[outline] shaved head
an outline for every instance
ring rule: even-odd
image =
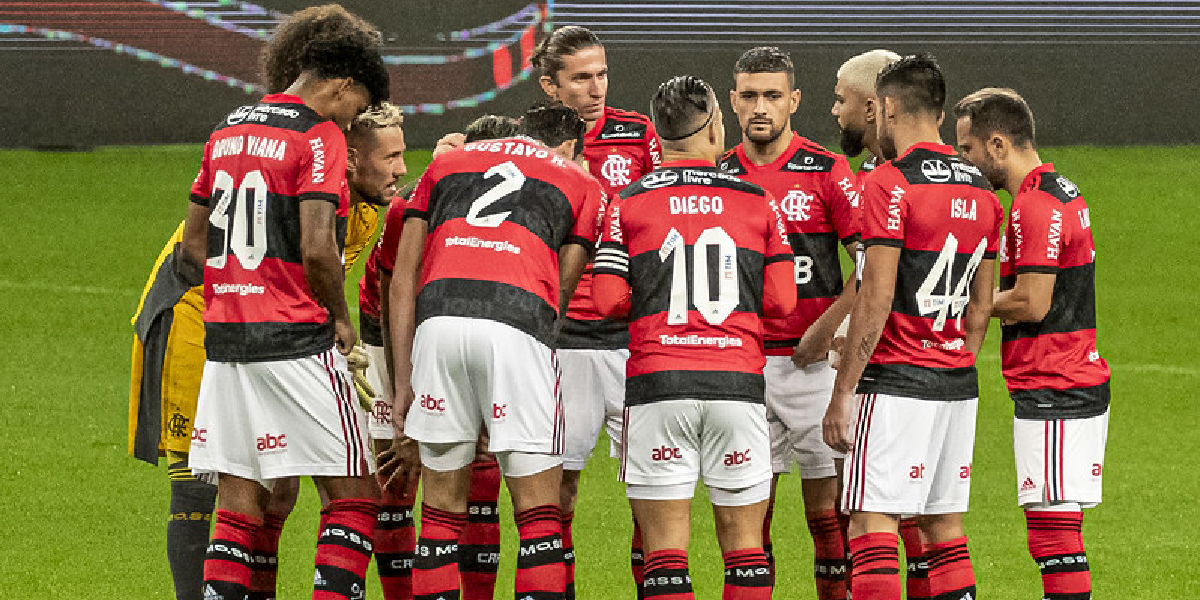
[[[874,97],[876,81],[878,75],[885,67],[901,58],[897,53],[882,49],[875,49],[848,59],[838,70],[837,77],[842,83],[854,90]]]

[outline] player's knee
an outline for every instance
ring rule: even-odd
[[[962,515],[957,513],[950,514],[922,515],[917,517],[917,524],[925,539],[932,543],[940,543],[956,539],[965,535],[962,523]]]

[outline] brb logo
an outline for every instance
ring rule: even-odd
[[[207,442],[207,428],[195,428],[193,427],[191,435],[191,440],[198,442],[203,443]]]
[[[653,449],[651,459],[654,461],[669,461],[682,458],[681,450],[677,447],[667,447],[664,445],[657,448]]]
[[[789,221],[805,221],[809,220],[810,203],[815,197],[798,189],[793,189],[788,192],[781,201],[781,208]]]
[[[751,461],[750,448],[743,451],[736,450],[730,453],[724,454],[724,466],[737,466],[747,464]]]
[[[623,187],[630,184],[630,168],[632,159],[616,154],[610,154],[601,168],[601,174],[608,180],[610,187]]]
[[[270,450],[283,449],[287,448],[286,434],[281,434],[277,436],[270,434],[265,435],[256,439],[256,449],[261,452]]]
[[[492,410],[493,414],[493,419],[498,420],[504,420],[507,416],[507,404],[493,404]]]
[[[420,397],[419,401],[421,408],[431,411],[441,413],[445,412],[445,398],[436,398],[426,394]]]

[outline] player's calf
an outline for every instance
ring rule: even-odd
[[[1090,571],[1081,535],[1082,513],[1078,503],[1027,506],[1025,511],[1027,524],[1027,540],[1029,552],[1039,567],[1043,583],[1045,600],[1090,600],[1092,588]]]

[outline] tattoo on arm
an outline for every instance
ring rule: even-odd
[[[878,329],[871,332],[866,336],[862,340],[859,347],[859,356],[864,360],[869,360],[872,354],[881,334],[881,330]]]

